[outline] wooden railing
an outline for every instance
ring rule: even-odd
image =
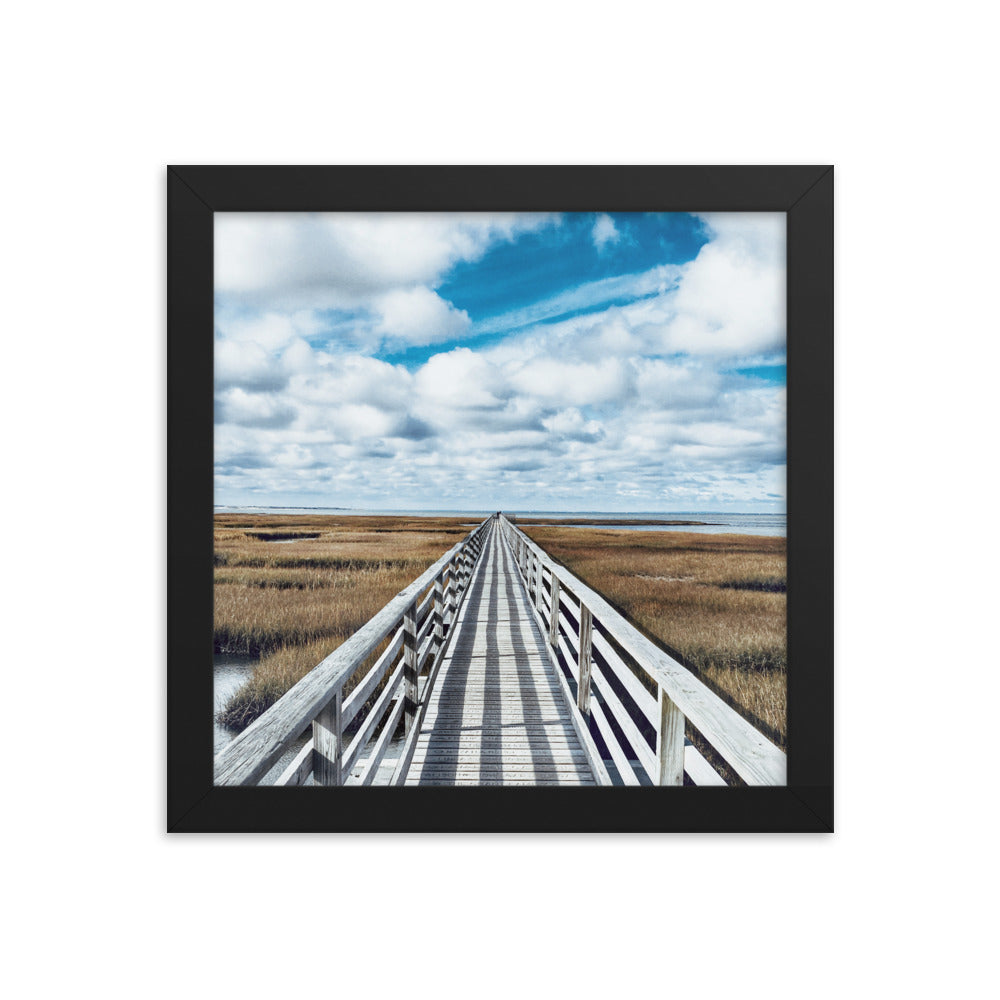
[[[445,648],[447,634],[456,617],[494,517],[490,517],[375,614],[371,620],[322,661],[215,757],[215,784],[220,785],[256,784],[311,724],[311,737],[274,784],[302,785],[311,777],[317,785],[343,785],[358,762],[362,761],[358,784],[372,784],[402,718],[406,738],[389,784],[402,784],[412,757],[428,695]],[[391,640],[347,697],[343,687],[389,635]],[[384,678],[388,679],[373,702],[372,698]]]
[[[685,719],[739,778],[750,785],[784,785],[786,781],[786,755],[688,670],[637,630],[603,598],[548,555],[502,514],[499,523],[548,643],[556,673],[573,708],[576,725],[591,755],[597,747],[595,736],[606,746],[612,767],[606,766],[603,750],[590,760],[599,783],[682,785],[685,772],[694,784],[707,785],[728,783],[685,736]]]

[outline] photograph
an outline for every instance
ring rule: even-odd
[[[213,223],[213,782],[215,786],[466,786],[635,787],[682,802],[703,787],[785,786],[797,745],[788,728],[787,553],[787,220],[785,211],[215,211]]]

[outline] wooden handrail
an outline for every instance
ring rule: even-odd
[[[388,635],[395,638],[359,685],[367,698],[384,676],[393,674],[401,651],[404,665],[394,683],[405,688],[404,698],[381,697],[370,711],[389,714],[361,782],[371,781],[388,744],[401,712],[405,712],[407,737],[416,737],[420,665],[431,659],[433,669],[443,653],[445,630],[456,618],[473,568],[483,547],[486,533],[495,518],[491,516],[426,570],[313,669],[215,756],[215,785],[255,785],[311,723],[313,739],[281,776],[278,783],[301,784],[312,774],[317,784],[341,784],[345,781],[344,752],[345,705],[349,722],[364,708],[353,694],[344,701],[343,686]],[[419,597],[430,588],[422,627],[418,636]],[[362,727],[370,734],[378,723],[366,717]],[[363,748],[352,744],[351,759],[356,760]]]
[[[682,784],[685,769],[695,783],[725,783],[697,751],[683,741],[685,717],[743,781],[753,785],[784,785],[786,781],[786,755],[688,670],[642,634],[603,598],[550,556],[501,513],[499,522],[544,632],[549,638],[551,655],[560,671],[559,654],[577,686],[577,711],[600,732],[625,783],[634,783],[630,760],[637,759],[655,784]],[[601,633],[612,639],[656,686],[655,697],[640,684]],[[618,697],[603,671],[609,672],[637,706],[643,719],[637,721]],[[652,751],[637,722],[652,721],[657,744]],[[604,706],[594,700],[592,688],[596,676]],[[574,630],[566,617],[576,605],[578,628]],[[625,739],[623,744],[608,720],[609,713]],[[544,575],[548,575],[551,598],[545,602]],[[592,656],[596,648],[605,666],[599,668]]]

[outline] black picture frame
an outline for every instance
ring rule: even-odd
[[[833,168],[829,166],[173,166],[168,168],[168,529],[167,826],[172,832],[363,831],[687,831],[833,831]],[[787,213],[788,677],[788,785],[769,788],[335,788],[217,787],[213,785],[212,676],[205,663],[212,645],[213,480],[213,215],[222,211],[782,211]]]

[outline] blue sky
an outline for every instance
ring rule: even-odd
[[[447,509],[656,510],[784,510],[785,438],[784,214],[603,214],[216,214],[216,503],[225,504]]]

